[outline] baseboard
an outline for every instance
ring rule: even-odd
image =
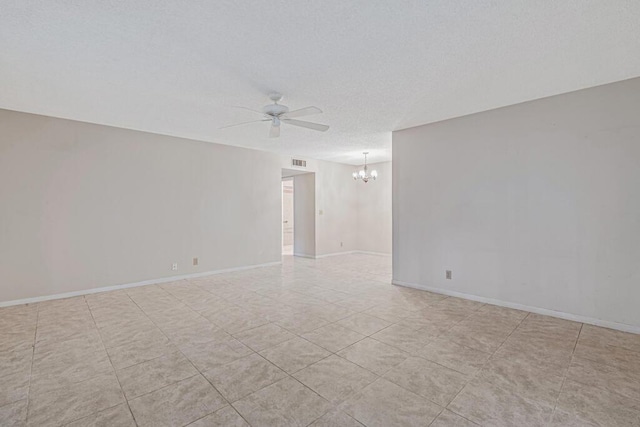
[[[383,256],[387,257],[391,257],[393,255],[390,253],[385,253],[379,252],[367,251],[356,250],[354,253],[370,255]]]
[[[358,251],[346,251],[342,252],[338,252],[324,254],[318,255],[317,254],[315,258],[318,259],[335,256],[346,255],[355,253]]]
[[[317,257],[314,255],[299,253],[294,253],[293,256],[307,258],[311,259],[315,259]]]
[[[99,293],[148,285],[165,283],[174,281],[201,277],[218,274],[233,272],[269,266],[280,265],[282,261],[273,262],[253,265],[229,268],[204,272],[181,275],[167,277],[163,278],[153,279],[138,282],[95,288],[51,295],[28,298],[16,300],[0,302],[0,307],[5,307],[17,305],[28,304],[45,301]]]
[[[371,255],[391,257],[391,254],[375,252],[356,250],[351,251],[337,252],[325,254],[317,255],[313,255],[298,253],[292,254],[295,256],[313,259],[320,259],[328,257],[344,255],[355,254],[362,254]]]
[[[393,279],[392,284],[436,293],[475,301],[504,307],[526,311],[534,313],[593,325],[637,334],[640,334],[640,326],[637,326],[578,315],[515,303],[463,293],[446,289],[413,283],[400,281]]]

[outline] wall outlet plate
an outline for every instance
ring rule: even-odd
[[[173,271],[177,271],[178,269],[178,265],[177,263],[173,263],[172,266],[171,270]]]
[[[193,265],[196,266],[198,265],[198,259],[199,258],[195,257],[193,259]]]
[[[452,279],[452,271],[450,270],[446,270],[446,279]]]

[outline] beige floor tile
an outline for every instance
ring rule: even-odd
[[[283,315],[274,322],[291,332],[299,335],[307,333],[329,324],[329,322],[317,316],[306,313],[298,312],[294,314],[287,314]]]
[[[127,404],[120,404],[120,405],[98,412],[87,417],[82,418],[67,425],[66,427],[136,427],[136,424],[134,420]]]
[[[444,410],[429,427],[474,427],[479,425],[472,422],[448,410]]]
[[[386,373],[384,378],[441,406],[446,406],[466,384],[469,378],[468,376],[424,359],[416,357],[411,357]]]
[[[286,373],[256,353],[207,371],[203,374],[228,401],[233,402],[245,396],[271,384],[287,376]]]
[[[270,323],[267,319],[240,308],[229,308],[231,309],[222,310],[207,316],[208,319],[227,332],[233,334],[258,327]]]
[[[117,405],[124,402],[124,397],[115,374],[110,373],[98,376],[82,382],[55,391],[34,396],[30,396],[29,403],[28,417],[29,425],[38,426],[54,426],[64,424]]]
[[[490,382],[499,387],[512,392],[526,398],[543,402],[548,404],[554,406],[560,392],[564,379],[565,370],[551,365],[545,368],[535,365],[530,364],[526,360],[497,358],[493,357],[487,363],[482,370],[477,376],[480,380]]]
[[[550,427],[604,427],[601,425],[584,418],[578,414],[566,411],[557,407],[553,414],[551,422],[547,425]]]
[[[468,375],[473,375],[479,371],[482,366],[486,363],[491,355],[472,348],[466,347],[444,338],[438,338],[430,342],[417,353],[417,355],[424,358],[449,368]]]
[[[29,393],[30,373],[24,370],[18,372],[0,377],[0,406],[2,406],[27,398]]]
[[[129,400],[192,376],[198,373],[192,364],[179,352],[174,352],[149,361],[118,370],[117,375],[123,390]]]
[[[448,407],[452,411],[478,424],[498,427],[507,426],[543,426],[550,422],[554,406],[530,400],[487,382],[473,380],[455,397]]]
[[[396,348],[371,338],[366,338],[342,350],[336,354],[378,375],[382,375],[390,369],[405,361],[410,354]]]
[[[341,411],[335,409],[328,412],[320,418],[311,424],[310,427],[362,427],[363,425],[352,417]]]
[[[371,335],[391,325],[391,322],[363,313],[357,313],[341,320],[337,322],[337,324],[367,336]]]
[[[636,426],[640,425],[640,401],[628,398],[621,395],[598,388],[581,384],[571,380],[566,380],[561,393],[557,404],[557,408],[566,412],[577,416],[592,423],[604,426]]]
[[[150,330],[159,330],[148,318],[147,320],[137,323],[128,324],[124,326],[112,326],[100,329],[100,335],[106,348],[122,346],[123,345],[138,341],[148,335]]]
[[[495,353],[495,356],[507,359],[516,359],[524,361],[532,365],[536,365],[542,368],[552,365],[564,369],[568,368],[573,354],[573,346],[569,346],[552,341],[539,341],[528,339],[523,339],[512,336],[505,341]]]
[[[335,404],[340,403],[350,396],[375,380],[377,376],[369,371],[355,364],[335,355],[333,355],[314,364],[294,374],[294,377],[326,399]]]
[[[190,424],[189,427],[249,427],[249,425],[237,412],[232,406],[225,406],[225,407]]]
[[[336,352],[358,341],[362,340],[365,336],[349,329],[343,327],[336,324],[329,324],[313,331],[302,335],[302,337],[332,352]]]
[[[130,401],[129,405],[139,427],[151,426],[155,427],[166,426],[184,426],[218,410],[227,405],[221,395],[200,375],[196,375]]]
[[[10,330],[4,332],[0,332],[0,352],[14,352],[32,349],[35,341],[35,333],[29,331],[27,332],[14,332]]]
[[[624,348],[631,351],[640,352],[640,335],[589,325],[585,324],[580,333],[580,342],[589,345],[609,345]]]
[[[640,352],[636,352],[622,347],[618,347],[607,344],[599,344],[593,345],[580,340],[576,346],[574,356],[626,370],[635,371],[640,371]]]
[[[273,323],[265,325],[236,334],[235,337],[253,350],[259,352],[291,339],[296,336],[285,329]]]
[[[0,352],[0,378],[6,375],[13,374],[20,372],[30,372],[33,355],[33,349],[25,349],[27,350],[15,351],[8,351]]]
[[[65,353],[73,353],[79,356],[83,354],[94,353],[106,349],[99,333],[96,331],[87,335],[83,335],[67,340],[60,342],[54,342],[40,343],[34,347],[34,363],[38,363],[39,360],[52,357],[56,358]]]
[[[261,355],[289,374],[296,372],[332,354],[330,352],[302,338],[296,337],[292,339],[260,352]]]
[[[210,322],[205,320],[201,320],[195,325],[173,329],[163,329],[164,332],[173,343],[179,346],[187,344],[199,344],[221,339],[229,335],[227,332]]]
[[[339,408],[360,422],[368,427],[407,426],[428,426],[443,409],[439,406],[382,378],[365,388],[344,402]]]
[[[640,401],[640,371],[634,370],[623,369],[594,362],[587,359],[582,359],[575,356],[567,373],[567,378],[579,383],[601,388],[611,392],[615,392],[632,399]]]
[[[112,363],[116,369],[121,369],[151,360],[167,354],[174,353],[177,349],[175,345],[171,343],[165,335],[157,329],[152,329],[138,340],[121,346],[108,348],[107,352]]]
[[[252,354],[252,350],[228,334],[220,339],[203,343],[183,345],[179,348],[187,358],[202,372],[221,366]]]
[[[63,353],[57,358],[49,357],[41,359],[36,358],[39,363],[34,362],[30,384],[30,391],[31,395],[36,395],[67,387],[74,383],[78,383],[102,374],[113,373],[113,368],[105,350],[101,350],[93,353],[83,353],[79,356],[72,353]]]
[[[25,399],[20,401],[14,402],[0,407],[0,425],[10,427],[17,427],[26,425],[27,409],[28,401]]]
[[[479,325],[475,325],[471,323],[459,324],[443,334],[442,337],[449,340],[468,347],[487,353],[492,353],[496,351],[509,336],[513,329],[510,327],[497,327],[491,330]]]
[[[253,426],[272,426],[276,427],[295,426],[306,426],[329,410],[330,403],[292,378],[286,378],[246,397],[233,404],[240,414]]]
[[[372,338],[412,354],[415,354],[421,350],[429,341],[430,337],[428,337],[418,331],[399,325],[392,325],[372,335],[371,338]]]

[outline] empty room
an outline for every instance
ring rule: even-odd
[[[82,1],[0,0],[0,426],[383,427],[640,426],[640,2],[634,0],[271,1]]]

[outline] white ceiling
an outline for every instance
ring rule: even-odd
[[[353,164],[362,163],[361,151],[370,150],[370,162],[390,159],[391,131],[624,79],[640,76],[640,0],[467,0],[310,1],[208,0],[91,0],[63,1],[0,0],[0,108],[16,110]],[[283,103],[294,109],[314,104],[325,112],[307,119],[332,126],[326,134],[289,126],[283,129],[280,139],[267,139],[268,126],[265,122],[221,131],[218,127],[255,118],[252,112],[229,108],[232,104],[257,109],[268,103],[267,93],[276,90],[286,95]]]

